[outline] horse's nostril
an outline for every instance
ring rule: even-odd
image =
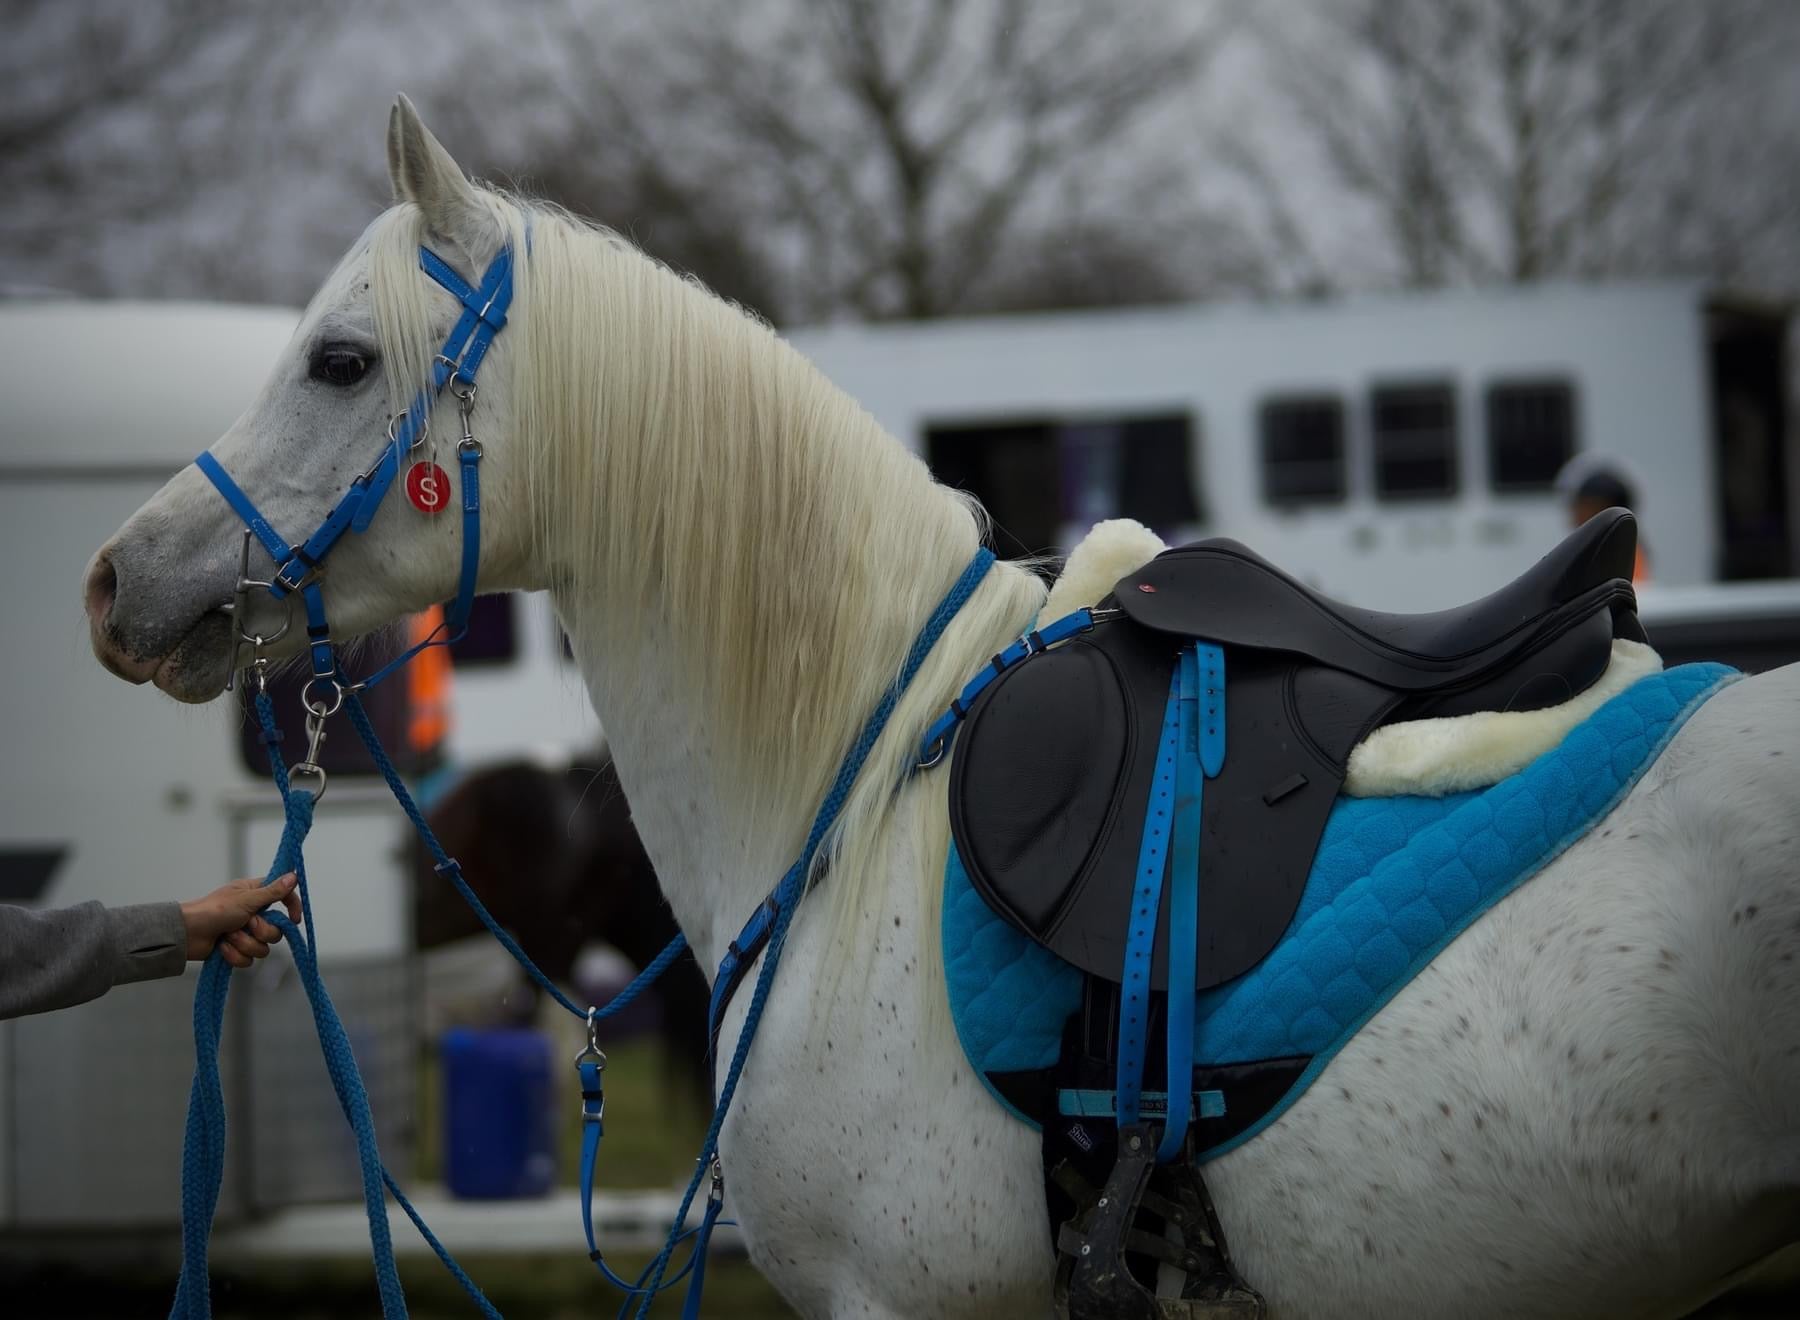
[[[89,618],[94,625],[101,626],[105,624],[115,601],[117,590],[117,575],[110,558],[103,554],[96,559],[88,574],[84,591],[85,605]]]

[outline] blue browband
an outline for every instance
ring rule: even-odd
[[[479,569],[480,509],[478,466],[483,452],[465,425],[478,371],[496,335],[504,328],[513,292],[513,258],[509,247],[492,260],[478,287],[471,287],[440,256],[421,246],[420,267],[459,300],[464,309],[432,364],[432,382],[389,427],[390,440],[375,465],[359,476],[305,542],[291,545],[283,539],[211,453],[202,452],[194,461],[269,554],[277,568],[265,586],[277,600],[298,592],[305,608],[313,675],[322,679],[336,676],[335,657],[318,582],[322,562],[347,531],[366,531],[408,453],[423,438],[433,402],[448,387],[457,397],[465,415],[464,434],[456,446],[461,476],[463,541],[458,591],[446,614],[442,639],[434,634],[367,679],[361,686],[376,684],[426,646],[457,640],[466,628]]]

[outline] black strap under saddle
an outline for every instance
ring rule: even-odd
[[[1118,583],[1086,631],[1005,668],[964,712],[952,775],[950,809],[955,842],[972,883],[991,907],[1036,941],[1092,976],[1117,981],[1125,958],[1129,910],[1162,724],[1179,650],[1199,638],[1224,650],[1227,693],[1224,767],[1204,792],[1199,933],[1194,990],[1238,977],[1268,954],[1292,920],[1353,747],[1384,723],[1485,711],[1528,711],[1560,704],[1598,680],[1609,663],[1614,638],[1644,641],[1630,584],[1637,535],[1632,514],[1616,508],[1591,519],[1519,578],[1489,596],[1452,610],[1414,615],[1380,613],[1333,603],[1236,541],[1213,538],[1167,551]],[[1151,962],[1153,986],[1167,989],[1167,888]]]

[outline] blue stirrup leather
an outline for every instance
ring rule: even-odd
[[[1225,757],[1223,650],[1210,644],[1197,643],[1182,650],[1178,668],[1180,717],[1173,839],[1170,868],[1168,1003],[1166,1017],[1168,1103],[1164,1129],[1157,1153],[1158,1162],[1168,1163],[1180,1155],[1192,1117],[1193,1030],[1197,1000],[1193,991],[1197,959],[1204,780],[1218,775]]]
[[[1115,1094],[1117,1123],[1121,1128],[1138,1121],[1151,996],[1151,957],[1168,860],[1168,843],[1175,824],[1176,790],[1180,755],[1179,674],[1172,678],[1141,840],[1136,884],[1133,893],[1125,958],[1121,973]]]

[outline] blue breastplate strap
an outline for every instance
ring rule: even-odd
[[[845,758],[812,823],[800,855],[746,925],[717,970],[709,1013],[709,1028],[714,1042],[733,992],[762,955],[743,1026],[717,1094],[717,1101],[694,1173],[674,1218],[677,1226],[683,1223],[702,1181],[712,1169],[720,1133],[776,974],[789,928],[818,851],[828,835],[865,762],[901,698],[945,630],[982,583],[995,561],[992,552],[981,546],[917,633],[893,682],[873,709]],[[673,1236],[649,1267],[639,1315],[647,1314],[650,1293],[661,1285],[675,1242]],[[700,1231],[704,1238],[717,1218],[710,1203]],[[686,1315],[697,1315],[697,1294],[690,1292],[692,1305]]]
[[[764,899],[730,944],[715,976],[709,1008],[710,1054],[716,1059],[718,1034],[725,1009],[768,942],[784,912],[790,912],[805,888],[805,870],[791,870]],[[916,640],[903,674],[908,681],[939,633],[985,576],[995,559],[985,548],[977,553]],[[989,669],[982,672],[990,677],[1021,659],[1092,624],[1087,611],[1081,611],[1021,640],[994,658]],[[973,682],[962,691],[967,700],[981,689]],[[928,732],[925,745],[930,746],[933,740]],[[962,716],[955,714],[951,726]]]
[[[1044,628],[1029,632],[999,653],[965,685],[948,710],[938,717],[928,729],[921,743],[918,765],[922,770],[934,766],[947,754],[957,728],[977,697],[997,677],[1013,666],[1093,626],[1092,611],[1083,609],[1062,617]]]
[[[277,600],[298,591],[304,599],[313,673],[321,677],[335,673],[332,644],[316,579],[324,559],[347,531],[366,531],[407,455],[426,427],[433,402],[448,385],[473,390],[476,374],[496,335],[504,328],[513,292],[513,256],[507,248],[493,258],[478,287],[471,287],[444,260],[426,248],[420,248],[420,268],[456,297],[464,308],[432,364],[432,383],[394,423],[389,442],[374,465],[356,479],[303,544],[289,545],[210,452],[197,456],[196,465],[245,523],[276,565],[268,589]],[[478,576],[480,538],[479,445],[467,439],[457,445],[460,474],[463,542],[457,593],[450,605],[441,638],[434,634],[367,679],[364,686],[380,681],[427,646],[455,640],[466,626]]]

